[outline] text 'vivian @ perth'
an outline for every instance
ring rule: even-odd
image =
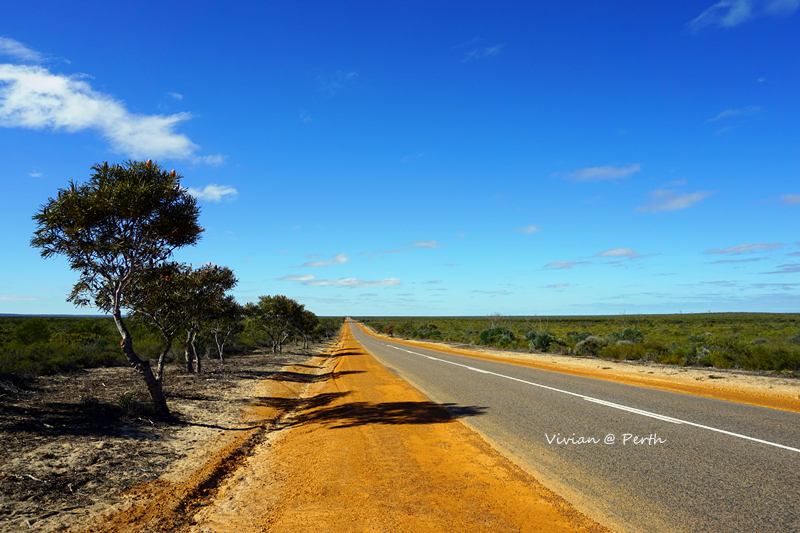
[[[549,435],[544,433],[548,444],[569,445],[595,444],[603,443],[609,445],[617,444],[617,440],[615,434],[608,434],[602,439],[595,437],[575,436],[575,433],[568,437],[562,437],[560,433]],[[651,434],[646,437],[626,433],[622,435],[621,445],[648,445],[648,446],[666,443],[666,439],[659,438],[656,434]]]

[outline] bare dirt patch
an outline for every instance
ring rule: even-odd
[[[153,419],[148,394],[139,377],[130,368],[101,368],[73,374],[39,378],[24,390],[6,383],[0,384],[0,531],[27,531],[50,532],[90,523],[93,518],[120,506],[128,505],[135,492],[128,489],[159,479],[180,478],[197,467],[206,453],[236,441],[236,451],[247,447],[244,442],[253,428],[242,422],[241,411],[249,404],[257,383],[277,374],[287,365],[304,363],[325,347],[318,345],[307,351],[289,348],[282,354],[259,353],[231,358],[223,366],[214,360],[205,362],[205,374],[186,375],[178,365],[167,367],[164,388],[174,419],[167,421]]]

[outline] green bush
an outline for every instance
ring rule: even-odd
[[[577,344],[574,352],[579,355],[598,355],[601,349],[608,345],[608,341],[603,338],[594,336],[590,336]]]
[[[47,321],[40,317],[32,317],[27,319],[18,326],[15,332],[16,337],[22,344],[45,343],[51,339],[51,332]]]
[[[510,341],[514,341],[515,337],[512,331],[504,327],[499,327],[495,328],[491,328],[481,331],[479,338],[481,344],[488,345],[496,344],[502,337],[507,337]]]
[[[620,331],[614,332],[608,335],[608,339],[613,342],[622,341],[627,341],[631,342],[635,344],[642,342],[644,339],[644,333],[639,330],[635,328],[628,327]]]

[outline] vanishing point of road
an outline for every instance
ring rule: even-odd
[[[412,384],[436,403],[483,407],[483,414],[459,419],[484,436],[502,452],[592,518],[616,531],[723,532],[800,532],[800,414],[790,412],[622,384],[455,355],[397,343],[367,335],[351,322],[352,334],[374,357]]]

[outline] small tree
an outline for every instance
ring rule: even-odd
[[[281,352],[283,343],[292,332],[292,325],[297,323],[304,310],[304,306],[283,295],[261,296],[257,304],[248,304],[248,313],[261,330],[270,338],[273,353]]]
[[[164,346],[159,356],[155,377],[160,387],[163,383],[163,373],[166,355],[172,347],[173,338],[186,320],[183,307],[185,298],[182,289],[182,277],[181,265],[174,263],[166,263],[137,273],[122,306],[133,310],[130,315],[133,319],[151,323],[156,326],[164,339]]]
[[[233,296],[226,296],[214,304],[214,314],[209,324],[209,328],[213,336],[216,344],[220,360],[224,365],[224,354],[225,344],[231,335],[241,330],[244,316],[244,307],[237,303]]]
[[[168,172],[149,160],[145,162],[128,161],[121,165],[95,165],[89,182],[82,184],[71,182],[66,189],[60,189],[56,198],[50,198],[33,217],[38,225],[30,244],[40,249],[44,258],[60,255],[66,256],[71,269],[79,272],[79,278],[68,298],[77,305],[84,306],[94,303],[112,316],[121,337],[121,347],[131,365],[145,381],[153,401],[156,414],[164,416],[169,414],[165,399],[148,361],[141,360],[134,350],[132,338],[122,318],[123,300],[136,274],[168,259],[176,248],[196,244],[203,230],[198,223],[199,210],[196,200],[180,184],[180,176],[174,171]]]
[[[187,337],[184,347],[184,354],[187,366],[187,372],[201,372],[201,360],[196,350],[195,341],[204,323],[212,319],[219,311],[226,292],[234,287],[238,282],[230,268],[208,264],[192,271],[185,270],[182,285],[185,298],[183,308],[185,319],[184,326],[187,333]]]

